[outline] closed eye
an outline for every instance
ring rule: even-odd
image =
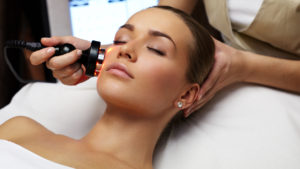
[[[125,44],[127,42],[125,41],[116,41],[118,40],[114,41],[113,42],[114,45],[118,45]]]
[[[165,54],[165,53],[157,49],[149,47],[146,47],[151,51],[152,51],[157,54],[161,56],[164,56]]]

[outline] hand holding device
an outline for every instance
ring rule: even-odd
[[[73,84],[77,83],[83,79],[84,74],[90,76],[94,76],[98,74],[99,70],[99,65],[101,65],[104,58],[104,54],[105,50],[100,48],[101,43],[96,41],[90,42],[73,37],[54,37],[50,38],[43,38],[41,41],[43,44],[35,42],[13,41],[6,42],[6,47],[11,48],[25,48],[34,51],[30,56],[30,61],[33,65],[37,65],[46,62],[47,67],[52,70],[54,76],[65,84]],[[47,46],[55,46],[53,47],[45,47]],[[87,49],[82,51],[79,49]],[[57,56],[59,57],[52,57]],[[90,48],[87,47],[90,46]]]

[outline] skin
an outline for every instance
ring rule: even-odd
[[[193,112],[200,108],[208,102],[221,90],[232,84],[243,82],[257,84],[271,87],[296,93],[300,93],[300,62],[296,60],[279,59],[236,49],[216,40],[215,41],[216,50],[215,55],[215,63],[211,72],[207,80],[202,85],[196,102],[190,107],[188,109],[184,109],[184,115],[187,117]],[[32,53],[30,57],[31,63],[35,65],[40,63],[47,62],[48,68],[52,70],[55,77],[67,85],[73,85],[82,82],[88,78],[84,75],[84,68],[79,65],[73,66],[68,60],[64,60],[63,57],[60,57],[49,59],[54,53],[51,49],[51,47]],[[90,42],[72,37],[54,37],[50,38],[44,38],[40,41],[46,46],[52,46],[68,42],[75,45],[79,49],[86,49],[90,44]],[[168,5],[182,10],[189,14],[191,14],[198,0],[160,0],[158,5]],[[65,57],[69,57],[70,60],[77,60],[80,55],[80,50],[77,55],[75,51],[65,55]],[[63,63],[60,65],[56,63]]]
[[[300,94],[300,60],[292,60],[276,58],[268,56],[261,55],[249,52],[236,49],[216,40],[215,39],[216,49],[215,60],[215,64],[208,78],[202,86],[199,93],[197,100],[190,108],[185,110],[185,115],[186,117],[196,110],[200,108],[208,102],[221,90],[230,85],[237,83],[249,83],[261,85],[270,87],[286,91]]]
[[[31,64],[36,65],[42,64],[42,63],[46,62],[46,66],[52,71],[54,77],[58,79],[62,82],[67,85],[74,85],[78,83],[82,82],[88,79],[88,77],[84,75],[85,68],[76,62],[80,57],[82,53],[82,50],[88,49],[90,46],[90,42],[85,40],[69,36],[64,37],[60,37],[42,38],[41,43],[45,46],[50,46],[32,53],[29,59],[30,59]],[[76,49],[69,53],[62,55],[58,57],[52,57],[55,52],[54,46],[61,44],[66,44],[64,43],[69,43],[73,45]]]
[[[103,116],[87,135],[79,140],[74,140],[64,136],[54,134],[36,122],[26,117],[16,117],[6,122],[0,126],[0,138],[12,141],[47,159],[76,168],[93,168],[136,169],[140,168],[147,169],[152,169],[152,156],[157,141],[162,131],[171,118],[180,110],[187,108],[192,105],[196,98],[196,94],[200,89],[199,85],[188,83],[185,76],[185,72],[187,68],[187,55],[192,34],[182,20],[171,12],[160,9],[148,9],[134,15],[117,33],[115,39],[118,42],[111,46],[101,70],[97,86],[98,91],[107,104],[107,108]],[[112,64],[123,64],[132,76],[128,76],[117,69],[109,69]],[[182,108],[177,107],[178,100],[184,104]],[[169,30],[172,25],[176,25],[175,29]],[[63,57],[71,57],[71,54]],[[77,55],[75,50],[73,56]]]
[[[61,37],[42,38],[41,43],[45,46],[50,46],[47,48],[45,48],[32,53],[30,56],[30,60],[31,64],[36,65],[46,62],[46,67],[53,71],[53,76],[58,79],[63,83],[67,85],[74,85],[84,81],[89,78],[85,75],[85,68],[79,64],[75,63],[81,55],[82,50],[88,49],[90,46],[90,42],[85,40],[69,36]],[[160,0],[159,5],[168,5],[177,8],[181,9],[186,12],[190,14],[193,10],[198,0],[175,0],[177,1],[169,0]],[[77,49],[72,52],[68,53],[59,57],[55,57],[51,58],[54,53],[54,48],[52,47],[61,44],[65,44],[63,43],[68,43],[73,44]],[[107,48],[108,46],[102,44],[102,48]]]
[[[202,86],[196,101],[194,105],[189,108],[184,110],[184,115],[187,117],[193,112],[200,108],[212,99],[219,91],[232,84],[243,82],[257,84],[300,94],[300,60],[295,60],[281,59],[269,56],[261,55],[246,51],[239,50],[225,44],[214,39],[216,48],[215,56],[215,63],[209,76]],[[174,7],[182,10],[189,14],[192,13],[197,2],[197,0],[160,0],[158,5],[165,5]]]

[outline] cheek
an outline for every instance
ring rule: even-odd
[[[172,62],[165,60],[153,60],[144,63],[139,69],[139,75],[140,75],[139,79],[142,79],[140,83],[142,88],[140,90],[144,90],[145,93],[147,93],[147,99],[150,101],[159,105],[161,104],[172,105],[174,101],[178,95],[184,81],[182,70]]]
[[[112,92],[117,91],[115,90],[110,89],[115,87],[114,86],[115,82],[110,79],[112,78],[107,77],[104,72],[105,72],[106,67],[113,62],[114,59],[115,61],[115,56],[117,53],[117,48],[112,46],[107,49],[105,54],[105,58],[101,67],[100,73],[99,73],[97,81],[97,90],[99,95],[104,99],[104,95],[110,96],[109,95],[113,96],[114,94],[110,92]]]

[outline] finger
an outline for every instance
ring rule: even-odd
[[[45,46],[54,46],[59,44],[59,41],[54,37],[44,37],[46,38],[41,38],[41,43]]]
[[[214,94],[210,94],[212,95],[208,95],[204,97],[203,98],[200,102],[199,100],[199,103],[195,105],[192,106],[187,115],[188,116],[192,113],[196,111],[206,104],[208,102],[214,97]]]
[[[72,43],[74,41],[72,37],[67,36],[63,36],[59,37],[54,36],[52,37],[41,38],[41,43],[46,46],[53,46],[61,44],[70,43]]]
[[[83,72],[82,74],[83,74],[79,80],[79,82],[78,80],[76,84],[80,83],[89,79],[89,76],[86,76],[86,69],[84,65],[81,65],[81,68]]]
[[[221,75],[221,69],[218,65],[214,65],[212,72],[210,73],[207,79],[203,84],[200,90],[200,93],[198,99],[199,100],[212,88]]]
[[[216,92],[220,90],[220,87],[216,85],[219,82],[217,81],[216,81],[213,88],[211,89],[213,90],[209,90],[205,95],[200,98],[202,99],[197,100],[190,108],[185,111],[184,112],[185,117],[187,117],[192,113],[195,111],[197,111],[199,109],[209,101],[215,96]]]
[[[77,38],[70,36],[65,36],[59,37],[53,36],[55,37],[47,38],[43,38],[41,39],[41,43],[46,46],[56,46],[56,45],[68,43],[73,45],[76,48],[84,50],[84,49],[88,49],[90,46],[90,42],[82,39]]]
[[[220,80],[219,80],[217,81],[216,81],[213,88],[210,89],[212,90],[210,90],[199,100],[197,104],[195,104],[195,108],[194,106],[192,110],[198,109],[200,108],[215,96],[216,93],[222,88],[221,85],[218,85]]]
[[[194,100],[192,105],[186,109],[184,109],[184,116],[187,117],[190,113],[191,115],[191,111],[195,104],[197,104],[197,103],[200,99],[200,90],[198,90],[196,94],[196,96],[195,100]]]
[[[55,51],[56,50],[52,47],[47,47],[49,48],[46,48],[36,51],[32,53],[29,59],[32,65],[38,65],[42,63],[47,61],[50,57],[54,55]]]
[[[81,79],[84,75],[84,73],[82,69],[81,68],[75,72],[70,76],[65,77],[60,79],[64,84],[68,85],[72,85],[76,84],[81,81]]]
[[[186,119],[191,113],[192,107],[193,106],[189,107],[188,109],[185,109],[183,114]]]
[[[76,49],[74,51],[67,53],[63,55],[53,57],[48,61],[46,62],[46,66],[50,69],[54,71],[56,70],[63,69],[63,68],[68,66],[76,62],[80,57],[83,51]]]
[[[189,114],[193,114],[192,113],[200,108],[200,106],[198,106],[202,103],[199,101],[198,102],[189,107],[188,109],[184,110],[184,117],[187,117],[191,115]]]
[[[70,76],[76,72],[81,68],[81,64],[77,63],[75,63],[59,70],[53,71],[53,76],[58,79],[66,78],[66,77]]]

